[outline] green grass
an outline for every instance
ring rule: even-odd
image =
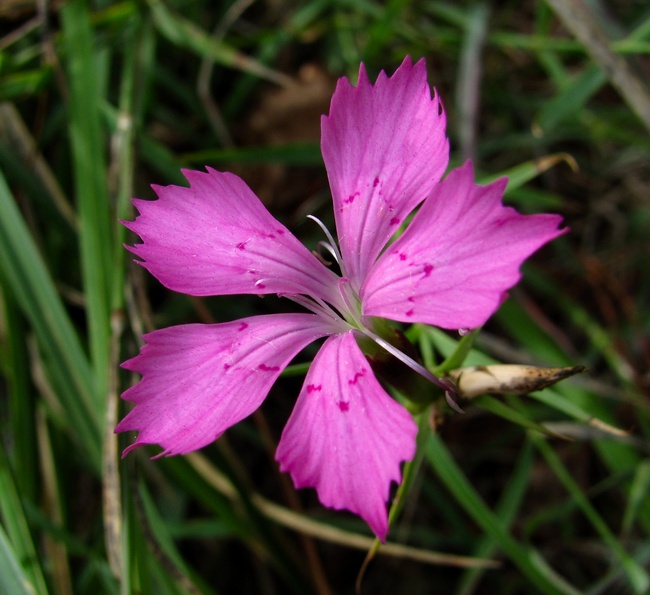
[[[650,342],[650,275],[647,264],[650,217],[650,133],[642,117],[650,102],[645,70],[650,56],[650,9],[642,3],[588,3],[611,43],[607,60],[625,60],[632,78],[622,80],[604,66],[602,42],[578,34],[544,2],[342,1],[320,0],[304,3],[217,3],[206,0],[70,0],[44,18],[26,11],[0,13],[0,332],[0,593],[353,593],[358,580],[363,593],[646,593],[650,588]],[[464,415],[443,406],[417,413],[421,429],[417,453],[391,513],[393,547],[378,548],[361,520],[321,508],[311,490],[295,491],[272,457],[307,365],[299,361],[283,376],[260,411],[196,455],[151,461],[155,448],[144,448],[123,460],[118,455],[131,438],[112,433],[127,407],[118,395],[135,381],[118,364],[138,352],[142,332],[184,322],[226,320],[279,308],[275,299],[190,298],[169,292],[133,264],[123,244],[132,241],[118,219],[132,219],[131,196],[153,197],[149,184],[183,183],[180,168],[210,166],[239,173],[308,245],[316,246],[317,230],[304,222],[310,212],[331,223],[328,189],[318,145],[318,122],[338,76],[354,77],[362,59],[373,77],[382,69],[393,70],[407,54],[427,58],[430,78],[445,102],[454,165],[472,155],[482,183],[508,174],[506,200],[524,212],[561,212],[572,231],[544,249],[525,265],[523,279],[487,326],[466,339],[420,325],[405,330],[429,368],[442,372],[459,366],[501,363],[588,367],[586,373],[534,394],[481,397],[462,404]]]

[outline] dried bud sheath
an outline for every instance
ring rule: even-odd
[[[485,394],[517,394],[522,395],[540,390],[585,370],[585,366],[580,366],[556,368],[546,368],[524,365],[492,365],[490,366],[477,366],[458,369],[450,372],[450,376],[457,385],[459,394],[465,398],[473,398]]]

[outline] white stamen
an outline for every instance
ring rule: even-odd
[[[307,217],[317,223],[325,235],[328,240],[329,244],[324,242],[319,242],[319,244],[326,248],[333,257],[341,269],[341,273],[344,277],[345,275],[342,256],[333,237],[325,225],[316,217],[312,215],[307,215]]]
[[[360,318],[360,312],[358,307],[355,307],[354,297],[351,293],[351,291],[348,278],[343,277],[338,280],[338,287],[340,295],[346,308],[343,314],[346,319],[349,318],[348,322],[352,322],[354,327],[361,328],[364,326]]]
[[[338,263],[338,257],[337,253],[333,249],[331,245],[326,242],[320,241],[317,246],[324,248],[334,259]],[[332,263],[326,261],[324,257],[319,252],[317,255],[322,262],[328,266]]]
[[[427,369],[391,344],[366,328],[365,328],[360,331],[373,340],[386,351],[398,359],[419,374],[437,386],[444,391],[447,401],[453,401],[453,397],[457,395],[457,390],[454,384],[449,380],[445,378],[438,378]]]
[[[343,319],[339,316],[337,312],[320,299],[312,297],[308,297],[301,295],[286,295],[282,296],[289,299],[302,306],[313,313],[321,317],[329,320],[347,329],[347,325]]]

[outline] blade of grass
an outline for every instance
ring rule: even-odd
[[[43,260],[34,243],[2,175],[0,175],[0,235],[0,276],[7,285],[34,330],[43,356],[47,359],[50,369],[57,371],[51,379],[61,404],[70,419],[69,431],[95,469],[99,469],[101,444],[99,414],[93,403],[94,386],[92,373],[73,326],[57,292]]]
[[[515,424],[527,429],[536,431],[546,435],[558,436],[555,433],[543,426],[530,420],[527,415],[522,413],[493,397],[486,395],[472,399],[472,403],[483,409],[501,417]]]
[[[595,66],[591,66],[575,77],[563,90],[550,100],[545,102],[537,117],[536,125],[544,134],[553,132],[556,128],[561,127],[565,121],[576,117],[578,111],[582,109],[588,101],[606,82],[606,78],[601,69]]]
[[[614,53],[607,35],[593,16],[589,8],[585,3],[574,0],[546,0],[552,7],[564,24],[581,42],[586,51],[590,54],[592,58],[603,70],[609,80],[644,124],[646,128],[650,131],[650,96],[643,81],[635,74],[630,66],[623,57]]]
[[[555,81],[561,85],[561,91],[553,98],[543,105],[537,117],[537,124],[543,133],[551,132],[564,122],[573,117],[579,117],[579,113],[587,102],[607,81],[606,73],[597,65],[592,65],[587,67],[580,73],[568,80],[565,69],[563,81]],[[627,37],[625,41],[632,43],[643,41],[647,34],[649,18],[631,32]]]
[[[160,142],[147,135],[145,131],[138,131],[135,153],[159,175],[163,175],[166,182],[178,185],[186,185],[187,182],[181,171],[184,162],[176,158],[172,151]],[[111,133],[115,134],[120,126],[119,111],[106,101],[102,106],[103,117]],[[128,217],[124,210],[124,205],[118,204],[118,211]],[[121,230],[122,226],[118,226],[118,237],[121,237]],[[119,250],[123,250],[118,239],[115,246],[119,245]]]
[[[620,434],[620,430],[606,421],[611,417],[606,408],[589,393],[579,389],[576,385],[558,385],[554,387],[530,393],[527,398],[534,399],[586,425],[594,427],[615,436]],[[606,451],[606,460],[613,465],[612,469],[616,469],[616,460],[619,465],[625,460],[630,468],[634,468],[638,459],[634,455],[633,450],[621,445],[612,444],[611,441],[598,441],[598,445],[601,450]],[[459,341],[453,339],[439,329],[423,326],[419,333],[421,338],[427,338],[446,357],[450,357],[458,348]],[[477,349],[472,349],[467,356],[465,363],[469,366],[488,366],[500,362],[484,354]],[[562,354],[558,361],[565,364],[570,361]],[[592,410],[593,403],[600,403],[596,410]],[[410,328],[406,335],[411,337],[413,332]],[[519,328],[526,329],[528,325],[524,324]],[[540,346],[539,341],[530,344]],[[644,506],[644,510],[650,508],[650,506]]]
[[[273,63],[292,39],[298,38],[302,36],[309,37],[314,29],[318,29],[320,25],[319,21],[332,7],[330,0],[311,0],[310,2],[304,3],[290,16],[284,27],[274,27],[265,33],[263,42],[253,51],[257,61],[263,63]],[[242,117],[242,106],[246,105],[258,87],[260,78],[247,74],[238,78],[228,96],[221,106],[225,119]]]
[[[12,183],[17,183],[30,194],[30,198],[40,206],[39,201],[45,203],[44,197],[48,198],[71,229],[76,230],[77,226],[76,214],[67,199],[51,167],[39,150],[38,144],[29,130],[16,106],[10,103],[1,103],[0,108],[0,138],[5,146],[0,153],[0,164],[5,165],[7,173],[12,175],[8,180]]]
[[[455,462],[439,437],[432,433],[426,451],[426,459],[446,487],[465,511],[493,540],[498,546],[531,582],[540,591],[551,594],[578,594],[577,590],[554,572],[534,549],[515,540],[505,528],[502,520],[492,511],[487,506],[471,485],[466,477]]]
[[[542,174],[559,163],[566,162],[575,172],[578,168],[575,159],[570,155],[566,153],[558,153],[525,162],[497,174],[481,177],[480,184],[488,184],[500,178],[505,177],[509,178],[505,193],[506,197],[510,193],[520,188],[528,182]]]
[[[650,460],[646,459],[637,466],[631,486],[629,496],[622,523],[622,533],[626,534],[630,532],[638,515],[643,503],[647,503],[650,498]]]
[[[623,386],[633,386],[633,373],[629,364],[620,354],[611,335],[593,315],[583,306],[570,297],[545,275],[533,267],[527,267],[527,281],[541,295],[551,297],[564,311],[570,318],[572,323],[586,334],[594,348],[598,350],[610,368],[618,377]]]
[[[109,206],[104,139],[101,127],[100,110],[103,83],[98,61],[101,57],[94,45],[92,28],[87,3],[82,0],[73,0],[65,4],[61,12],[70,90],[69,107],[69,130],[73,161],[73,168],[80,227],[79,238],[91,357],[95,378],[95,390],[92,395],[96,405],[103,416],[110,358],[110,305],[112,281],[111,276],[112,253],[115,248],[111,233],[111,219]]]
[[[550,50],[575,55],[583,55],[588,52],[580,41],[564,38],[521,34],[508,31],[495,31],[489,37],[489,42],[496,47],[511,50],[515,49],[528,50],[534,52]],[[615,40],[610,43],[611,50],[617,54],[645,54],[650,53],[650,43],[645,41]]]
[[[619,541],[596,510],[591,504],[584,493],[573,479],[570,473],[550,445],[541,437],[531,433],[530,438],[557,477],[606,545],[607,545],[625,570],[629,581],[635,593],[646,593],[650,583],[650,576],[621,545]]]
[[[244,71],[280,85],[291,85],[292,79],[235,50],[226,44],[211,36],[195,24],[168,10],[160,0],[147,0],[154,21],[161,34],[173,43],[186,48],[205,58],[208,58],[226,66]]]
[[[570,348],[564,348],[549,334],[548,329],[541,328],[525,309],[515,300],[506,300],[495,315],[496,320],[514,339],[514,343],[521,346],[530,357],[536,365],[560,367],[578,364],[589,363],[582,361],[575,362],[567,352]],[[559,291],[559,287],[555,287],[555,292]],[[530,282],[530,275],[525,279]]]
[[[18,99],[34,95],[44,88],[50,79],[51,73],[49,69],[43,68],[39,69],[24,71],[9,75],[5,74],[0,81],[0,101]]]
[[[46,594],[48,591],[36,591],[22,569],[18,560],[19,557],[14,550],[2,525],[0,525],[0,592],[9,594],[24,595],[35,595]]]
[[[532,444],[528,440],[524,445],[518,459],[515,464],[514,470],[507,484],[505,485],[495,509],[495,513],[506,530],[510,527],[518,512],[528,486],[534,457]],[[466,570],[459,584],[458,595],[470,595],[475,589],[486,569],[475,568]],[[474,555],[479,558],[484,558],[493,556],[497,548],[497,543],[487,535],[482,538],[474,551]]]
[[[120,356],[120,339],[124,325],[123,311],[125,290],[125,251],[121,247],[125,240],[126,230],[119,224],[115,232],[116,238],[111,277],[114,281],[110,303],[111,315],[110,367],[107,390],[106,424],[104,438],[103,481],[103,505],[106,551],[112,571],[120,581],[123,589],[128,584],[129,570],[124,559],[124,546],[127,541],[122,533],[129,516],[123,517],[118,436],[112,431],[118,422],[119,400],[118,368]],[[117,218],[126,219],[131,210],[130,199],[133,193],[135,116],[136,78],[142,57],[142,46],[150,43],[150,36],[143,32],[142,21],[134,18],[126,40],[116,124],[111,141],[111,162],[109,184],[117,199]]]
[[[39,558],[30,532],[29,527],[13,475],[9,467],[9,462],[3,447],[0,443],[0,511],[4,526],[7,530],[7,535],[12,545],[13,552],[24,573],[31,590],[37,593],[47,593],[46,583],[39,562]],[[10,563],[9,558],[6,563]]]
[[[8,292],[1,297],[4,303],[5,317],[6,347],[8,352],[2,358],[6,367],[5,373],[9,384],[10,415],[8,428],[2,431],[13,438],[13,448],[11,454],[13,468],[22,470],[17,479],[19,489],[24,498],[31,500],[36,498],[38,479],[36,471],[37,461],[34,416],[34,394],[31,388],[29,378],[29,353],[26,341],[27,324],[11,293]]]
[[[478,127],[478,116],[480,100],[480,83],[482,71],[482,57],[485,47],[485,42],[489,18],[489,9],[486,3],[477,3],[467,9],[467,18],[463,40],[455,97],[458,114],[458,119],[460,151],[463,160],[475,158]]]
[[[461,338],[457,343],[456,349],[439,365],[432,371],[438,376],[442,375],[452,370],[461,367],[472,349],[478,335],[478,329],[461,337]]]
[[[155,504],[144,483],[140,483],[139,492],[147,519],[149,525],[158,545],[159,545],[166,557],[175,567],[176,581],[185,593],[198,593],[211,594],[215,592],[196,575],[182,557],[177,548],[169,532],[166,521],[156,508]],[[200,589],[194,584],[197,583]]]
[[[58,472],[59,462],[56,449],[53,443],[43,408],[39,408],[37,412],[37,428],[42,488],[41,505],[51,520],[61,527],[64,522],[64,514],[62,504],[61,487]],[[73,594],[72,579],[68,557],[67,546],[65,540],[60,539],[51,532],[46,532],[44,536],[44,542],[47,558],[51,565],[51,580],[57,595],[69,595]]]
[[[562,309],[573,326],[588,337],[593,348],[599,353],[625,386],[633,402],[635,392],[632,383],[630,366],[620,355],[610,335],[587,311],[564,293],[545,276],[530,267],[527,279],[540,294],[554,300]],[[572,385],[569,392],[565,387],[533,393],[531,397],[546,403],[584,423],[598,426],[603,423],[607,425],[616,425],[616,417],[610,401],[606,401],[591,392]],[[625,469],[633,473],[642,459],[640,453],[628,445],[608,440],[598,440],[593,443],[599,455],[611,472],[618,472]],[[541,332],[533,321],[527,320],[524,311],[519,309],[520,324],[513,324],[513,317],[502,315],[507,310],[509,314],[516,312],[518,307],[513,303],[506,303],[497,316],[530,352],[545,359],[549,354],[543,342],[532,340],[536,332]],[[646,530],[650,530],[650,501],[645,501],[640,504],[640,518]],[[564,362],[569,361],[561,357]]]

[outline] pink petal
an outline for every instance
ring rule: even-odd
[[[141,263],[168,288],[192,295],[265,294],[269,293],[306,294],[326,298],[337,278],[285,227],[270,214],[251,190],[239,177],[208,168],[208,172],[183,171],[191,187],[153,186],[159,197],[157,201],[133,200],[140,214],[134,222],[124,224],[144,241],[130,249],[146,262]]]
[[[437,95],[432,99],[424,59],[413,66],[408,56],[390,79],[382,70],[374,86],[370,83],[363,64],[360,68],[358,86],[354,88],[347,79],[340,79],[331,102],[330,114],[322,118],[322,152],[328,173],[333,196],[336,222],[340,245],[346,269],[345,273],[357,290],[377,256],[411,210],[423,200],[442,176],[448,164],[448,142],[445,135],[446,119]]]
[[[210,325],[192,324],[172,327],[152,332],[143,337],[147,342],[139,355],[123,364],[124,368],[141,373],[142,379],[123,394],[123,398],[135,403],[135,407],[116,428],[116,432],[135,430],[139,432],[136,442],[123,451],[125,455],[135,447],[145,444],[159,444],[165,450],[158,456],[182,454],[198,449],[214,441],[228,428],[253,412],[262,402],[281,372],[295,355],[308,344],[330,331],[319,317],[309,314],[277,314],[247,318],[227,323]]]
[[[370,273],[361,293],[365,314],[406,322],[421,322],[449,329],[474,328],[482,325],[498,308],[506,291],[518,282],[522,262],[541,246],[567,231],[558,229],[562,217],[555,215],[521,215],[512,208],[503,206],[501,199],[507,180],[501,179],[488,186],[475,186],[471,162],[467,162],[464,166],[452,171],[425,202],[405,232],[380,258]]]
[[[361,516],[381,540],[385,541],[388,525],[386,507],[391,481],[401,482],[400,462],[414,457],[417,426],[406,410],[389,396],[379,384],[351,332],[329,337],[313,361],[293,412],[283,432],[276,455],[283,471],[289,471],[297,488],[314,487],[323,505],[337,509],[346,509]]]

